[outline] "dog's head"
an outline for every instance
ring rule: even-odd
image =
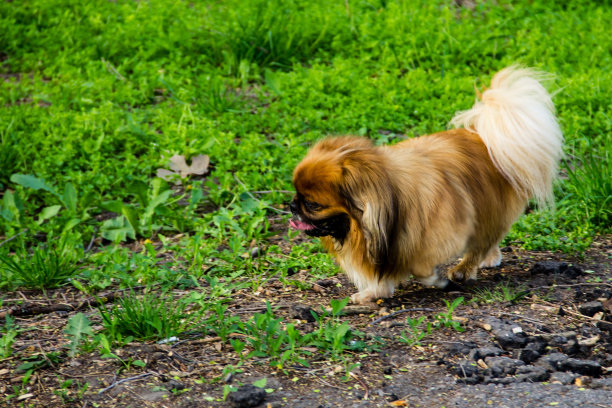
[[[388,254],[390,233],[393,229],[396,215],[394,209],[394,192],[388,176],[384,156],[368,139],[353,137],[340,137],[322,140],[315,145],[294,171],[293,179],[296,195],[289,206],[294,216],[291,222],[292,226],[312,236],[331,236],[343,243],[351,234],[355,235],[351,241],[365,243],[365,251],[373,264],[381,264]]]

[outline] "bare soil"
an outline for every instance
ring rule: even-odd
[[[307,366],[286,367],[286,372],[271,367],[266,359],[250,359],[233,376],[223,375],[223,367],[240,362],[232,348],[213,336],[186,337],[172,344],[132,343],[114,352],[125,361],[142,360],[147,366],[125,368],[116,360],[101,358],[98,352],[68,358],[65,346],[69,341],[63,332],[68,319],[80,310],[98,325],[97,312],[91,299],[71,287],[48,292],[24,291],[4,294],[0,317],[12,314],[18,325],[27,329],[15,340],[12,357],[0,360],[0,395],[9,396],[23,386],[24,372],[17,369],[24,361],[44,361],[25,384],[20,395],[0,404],[55,407],[214,407],[219,406],[298,407],[373,407],[396,406],[419,407],[529,407],[546,406],[569,407],[612,407],[612,237],[599,237],[582,259],[558,253],[525,251],[512,247],[504,247],[502,267],[481,270],[477,285],[458,292],[443,292],[410,282],[399,288],[395,296],[365,308],[347,307],[347,314],[341,317],[368,339],[383,339],[379,350],[347,354],[347,363],[361,364],[348,375],[343,362],[331,362],[314,355]],[[227,311],[246,318],[265,309],[265,301],[270,302],[278,315],[305,331],[313,324],[299,318],[299,307],[317,309],[328,306],[331,298],[340,299],[352,294],[356,289],[341,275],[313,282],[305,269],[293,277],[311,283],[310,289],[300,289],[273,279],[256,291],[244,289],[236,293]],[[466,331],[459,332],[450,328],[436,329],[418,345],[410,347],[399,341],[407,317],[427,316],[430,321],[447,310],[445,299],[449,301],[463,295],[465,302],[452,313]],[[521,298],[514,302],[498,301],[489,303],[475,298],[484,288],[493,290],[503,285],[521,289]],[[268,379],[265,388],[274,391],[262,393],[244,386],[263,378]],[[121,290],[98,294],[104,301],[111,302],[121,296]],[[227,383],[239,389],[223,401],[223,389]],[[45,354],[56,351],[61,358],[45,361]],[[72,380],[72,384],[61,387],[65,380]],[[418,310],[395,313],[403,309]],[[417,309],[430,308],[431,312]]]

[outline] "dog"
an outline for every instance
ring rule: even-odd
[[[523,214],[531,198],[541,207],[553,204],[553,184],[562,154],[563,136],[557,121],[551,97],[542,84],[544,73],[512,65],[500,71],[492,78],[490,87],[478,94],[472,109],[456,114],[451,121],[453,129],[385,146],[375,146],[368,138],[349,136],[326,138],[316,143],[294,170],[293,181],[296,193],[289,205],[292,213],[291,226],[321,240],[359,291],[350,297],[353,303],[361,304],[392,296],[397,285],[412,276],[423,285],[444,288],[453,282],[476,280],[478,268],[499,266],[502,258],[499,245],[513,223]],[[438,269],[439,265],[461,255],[461,261],[444,276]]]

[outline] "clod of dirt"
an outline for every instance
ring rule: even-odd
[[[596,313],[605,311],[602,303],[598,301],[591,301],[580,305],[578,309],[581,314],[591,317],[595,315]]]
[[[601,375],[602,371],[602,367],[599,363],[595,361],[578,359],[573,358],[569,358],[564,360],[559,363],[559,369],[562,371],[570,371],[579,374],[591,376],[597,376]]]
[[[493,357],[500,356],[503,352],[503,350],[497,347],[481,347],[470,350],[468,358],[475,361],[480,359],[484,359],[488,357]]]
[[[545,261],[543,262],[538,262],[528,271],[532,275],[542,274],[546,275],[553,274],[558,274],[563,275],[571,279],[575,278],[583,274],[583,272],[581,268],[574,266],[570,266],[564,262]]]
[[[516,371],[517,376],[516,379],[517,382],[541,382],[546,381],[550,378],[550,374],[545,368],[540,366],[527,365],[525,366],[519,366]]]
[[[485,375],[488,375],[492,377],[499,378],[504,377],[508,375],[514,375],[518,367],[526,365],[523,361],[506,357],[501,356],[499,357],[489,357],[485,358],[485,363],[489,368],[485,371]]]
[[[547,355],[546,355],[538,360],[538,365],[541,365],[551,371],[557,371],[561,363],[569,358],[566,354],[560,353],[552,353]]]
[[[515,357],[528,364],[538,360],[541,355],[541,353],[536,350],[532,347],[529,347],[534,343],[530,343],[523,349],[519,350],[515,353]]]
[[[568,372],[555,372],[551,374],[550,381],[552,383],[559,383],[563,385],[567,385],[572,384],[574,383],[575,379],[579,377],[579,375],[574,373]]]
[[[291,317],[297,319],[303,320],[309,322],[313,322],[316,320],[315,319],[312,313],[313,309],[309,307],[300,305],[292,305],[291,310]]]
[[[515,333],[511,330],[495,330],[494,332],[495,338],[501,347],[506,350],[524,347],[527,343],[528,340],[525,334],[522,332]]]
[[[240,408],[247,408],[254,407],[262,403],[266,396],[266,392],[261,388],[256,387],[253,385],[245,385],[240,387],[235,391],[229,394],[229,400],[233,403],[235,407]]]

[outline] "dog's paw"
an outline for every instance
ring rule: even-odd
[[[377,299],[372,294],[366,291],[362,291],[352,295],[350,299],[351,299],[351,303],[358,305],[364,305],[371,304]]]
[[[461,264],[456,267],[451,269],[448,274],[448,278],[453,281],[458,282],[465,282],[469,280],[476,280],[477,274],[477,268],[470,268],[463,265],[463,268]]]
[[[490,252],[484,260],[480,263],[479,267],[482,268],[492,268],[500,266],[502,261],[502,256],[501,252],[498,248],[494,248],[496,249],[490,251]]]

